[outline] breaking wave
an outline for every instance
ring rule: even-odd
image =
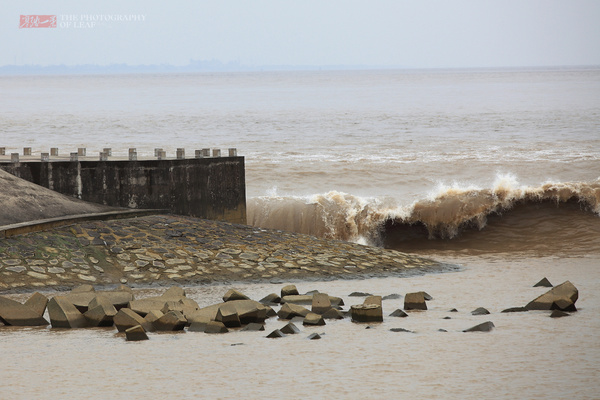
[[[546,183],[536,187],[520,185],[512,175],[498,176],[491,188],[482,188],[455,184],[450,186],[442,185],[425,198],[406,205],[399,204],[394,198],[366,198],[336,191],[304,197],[271,195],[249,199],[248,222],[255,226],[299,232],[321,237],[395,248],[402,248],[402,242],[429,239],[456,240],[474,232],[490,230],[495,225],[504,227],[500,235],[515,237],[519,234],[535,236],[564,232],[565,223],[573,225],[572,229],[581,233],[600,236],[600,179],[594,182],[572,182]]]

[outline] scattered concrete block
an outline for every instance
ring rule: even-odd
[[[192,322],[188,328],[189,333],[190,332],[204,332],[206,328],[207,324],[208,323],[198,322]]]
[[[575,304],[578,298],[578,290],[570,281],[566,281],[533,300],[524,307],[530,310],[552,310],[557,309],[563,311],[576,311]]]
[[[289,303],[285,303],[280,309],[277,314],[280,319],[291,319],[297,316],[301,317],[305,317],[311,311],[303,307],[295,304]]]
[[[106,301],[102,303],[89,308],[84,314],[84,316],[88,321],[88,326],[97,327],[106,327],[111,326],[114,324],[113,320],[117,312],[116,308],[111,304]]]
[[[324,293],[317,293],[313,295],[312,302],[312,306],[311,308],[313,313],[319,314],[323,314],[331,309],[332,309],[331,301],[328,295]]]
[[[44,326],[48,325],[48,321],[39,314],[39,308],[35,310],[28,306],[2,296],[0,296],[0,321],[6,325],[19,326]]]
[[[334,308],[329,309],[329,310],[322,314],[322,317],[325,319],[342,319],[344,318],[344,314],[341,311]]]
[[[352,321],[357,322],[383,322],[382,307],[378,305],[374,304],[362,304],[351,306],[351,315]]]
[[[87,320],[81,312],[77,309],[75,305],[68,300],[66,296],[54,296],[48,303],[47,307],[52,326],[54,328],[81,328],[87,326]]]
[[[159,297],[170,299],[173,299],[178,300],[182,297],[186,297],[186,295],[185,290],[181,287],[176,286],[172,286]]]
[[[181,312],[177,311],[169,311],[162,316],[157,320],[152,323],[153,327],[158,331],[179,331],[184,329],[187,323],[187,321]]]
[[[312,340],[316,340],[321,339],[321,336],[317,333],[313,333],[307,337],[307,339]]]
[[[306,294],[302,295],[290,295],[282,296],[281,298],[281,302],[282,304],[289,303],[303,305],[312,305],[313,295],[311,294],[308,295]]]
[[[290,322],[289,323],[284,326],[284,327],[280,329],[281,332],[285,334],[297,334],[301,332],[300,330],[294,323]]]
[[[117,312],[113,319],[114,323],[117,328],[119,332],[123,332],[128,329],[137,325],[141,325],[145,331],[153,331],[153,325],[146,322],[144,318],[132,310],[128,308],[123,308]]]
[[[163,316],[165,314],[161,311],[157,310],[152,310],[145,315],[144,320],[149,323],[152,324],[157,320]]]
[[[155,298],[146,298],[137,300],[133,300],[128,303],[128,308],[140,315],[143,316],[154,310],[163,310],[168,300],[161,298],[153,297]]]
[[[95,289],[92,285],[88,284],[83,284],[78,286],[77,286],[72,289],[71,292],[72,293],[90,292],[94,292],[96,290]]]
[[[320,326],[325,325],[325,322],[322,316],[316,313],[310,312],[312,313],[307,314],[303,321],[303,325]]]
[[[37,314],[40,316],[43,316],[47,307],[48,299],[47,297],[38,292],[36,292],[26,301],[24,305],[30,308]]]
[[[550,315],[551,318],[559,318],[563,317],[570,316],[570,314],[566,312],[559,310],[554,310]]]
[[[486,315],[491,313],[486,309],[482,307],[479,307],[471,312],[472,315]]]
[[[214,334],[225,333],[229,332],[228,328],[221,322],[215,321],[211,321],[206,324],[205,328],[204,333],[210,334]]]
[[[226,302],[236,300],[250,300],[250,298],[242,293],[234,289],[229,289],[223,297],[223,301]]]
[[[525,312],[530,311],[525,307],[513,307],[511,308],[505,309],[500,312],[503,313],[508,313],[521,312]]]
[[[416,292],[414,293],[407,293],[405,296],[404,306],[404,310],[427,310],[426,300],[425,299],[424,292]]]
[[[129,328],[125,330],[126,338],[127,341],[140,341],[147,340],[149,339],[144,329],[141,325],[136,325],[136,326]]]
[[[348,296],[351,297],[365,297],[372,296],[372,294],[371,293],[361,292],[353,292]]]
[[[553,287],[553,286],[545,276],[544,278],[534,285],[533,287]]]
[[[401,309],[397,309],[388,316],[393,317],[399,317],[403,318],[408,316],[408,314],[402,310]]]
[[[413,333],[415,332],[402,328],[391,328],[390,331],[393,332],[400,332]]]
[[[373,304],[375,305],[382,306],[382,298],[383,297],[379,296],[371,295],[373,296],[369,296],[364,300],[363,304]]]
[[[265,325],[260,323],[250,323],[241,329],[241,331],[264,331],[265,329]]]
[[[402,298],[402,295],[398,294],[391,294],[383,297],[382,300],[396,300]]]
[[[277,329],[273,331],[268,335],[265,337],[269,338],[281,338],[286,336],[284,333]]]
[[[280,303],[281,301],[281,297],[278,295],[274,293],[272,293],[262,298],[264,299],[259,300],[260,303],[270,305],[275,305]]]
[[[489,321],[482,323],[468,329],[462,331],[465,332],[488,332],[492,330],[495,326],[492,321]]]
[[[225,304],[219,307],[215,320],[223,323],[227,328],[235,327],[239,327],[242,325],[240,321],[239,316],[235,307],[228,306],[226,302]]]
[[[295,285],[287,285],[281,289],[281,298],[292,295],[299,295],[299,293]]]

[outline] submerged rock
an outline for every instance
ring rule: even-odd
[[[468,329],[462,331],[465,332],[488,332],[492,330],[495,326],[492,321],[487,321],[485,322],[477,325]]]
[[[559,318],[563,317],[570,316],[570,314],[566,312],[559,310],[554,310],[550,315],[551,318]]]
[[[544,278],[534,285],[533,287],[553,287],[553,286],[545,276]]]
[[[307,339],[312,340],[316,340],[321,339],[321,336],[317,333],[313,333],[307,337]]]
[[[563,311],[577,311],[575,304],[578,298],[578,290],[570,281],[566,281],[533,300],[525,306],[529,310],[553,310],[557,309]]]
[[[287,324],[282,328],[281,327],[280,331],[285,334],[297,334],[301,332],[300,329],[293,323],[291,322]]]
[[[530,311],[525,307],[513,307],[501,311],[501,313],[508,313],[521,312],[525,312]]]
[[[479,307],[471,312],[472,315],[486,315],[491,313],[486,309],[482,307]]]
[[[313,295],[312,301],[312,305],[311,309],[313,313],[319,314],[323,314],[331,309],[332,309],[331,301],[328,295],[324,293],[317,293]]]
[[[269,338],[281,338],[286,336],[285,334],[278,329],[277,329],[273,331],[268,335],[265,337]]]
[[[281,301],[281,297],[274,293],[272,293],[259,300],[260,303],[268,305],[275,305],[280,303]]]
[[[408,316],[408,314],[407,313],[400,309],[396,309],[396,310],[389,315],[389,316],[394,317],[399,317],[403,318]]]

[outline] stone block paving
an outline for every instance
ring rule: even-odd
[[[82,283],[105,285],[124,283],[132,285],[169,284],[184,284],[243,281],[268,281],[298,279],[330,279],[338,277],[356,277],[404,274],[441,267],[440,263],[396,251],[338,241],[321,239],[307,235],[181,216],[160,215],[118,220],[86,222],[45,232],[38,232],[0,240],[0,291],[26,290],[43,287],[69,288]]]

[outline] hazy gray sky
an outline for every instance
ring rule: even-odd
[[[553,65],[600,65],[600,1],[596,0],[320,0],[200,0],[193,1],[137,0],[58,1],[40,0],[24,1],[0,0],[0,65],[107,64],[117,63],[186,65],[192,60],[237,61],[245,65],[343,65],[436,67],[546,66]],[[19,28],[21,15],[57,15],[57,28]]]

